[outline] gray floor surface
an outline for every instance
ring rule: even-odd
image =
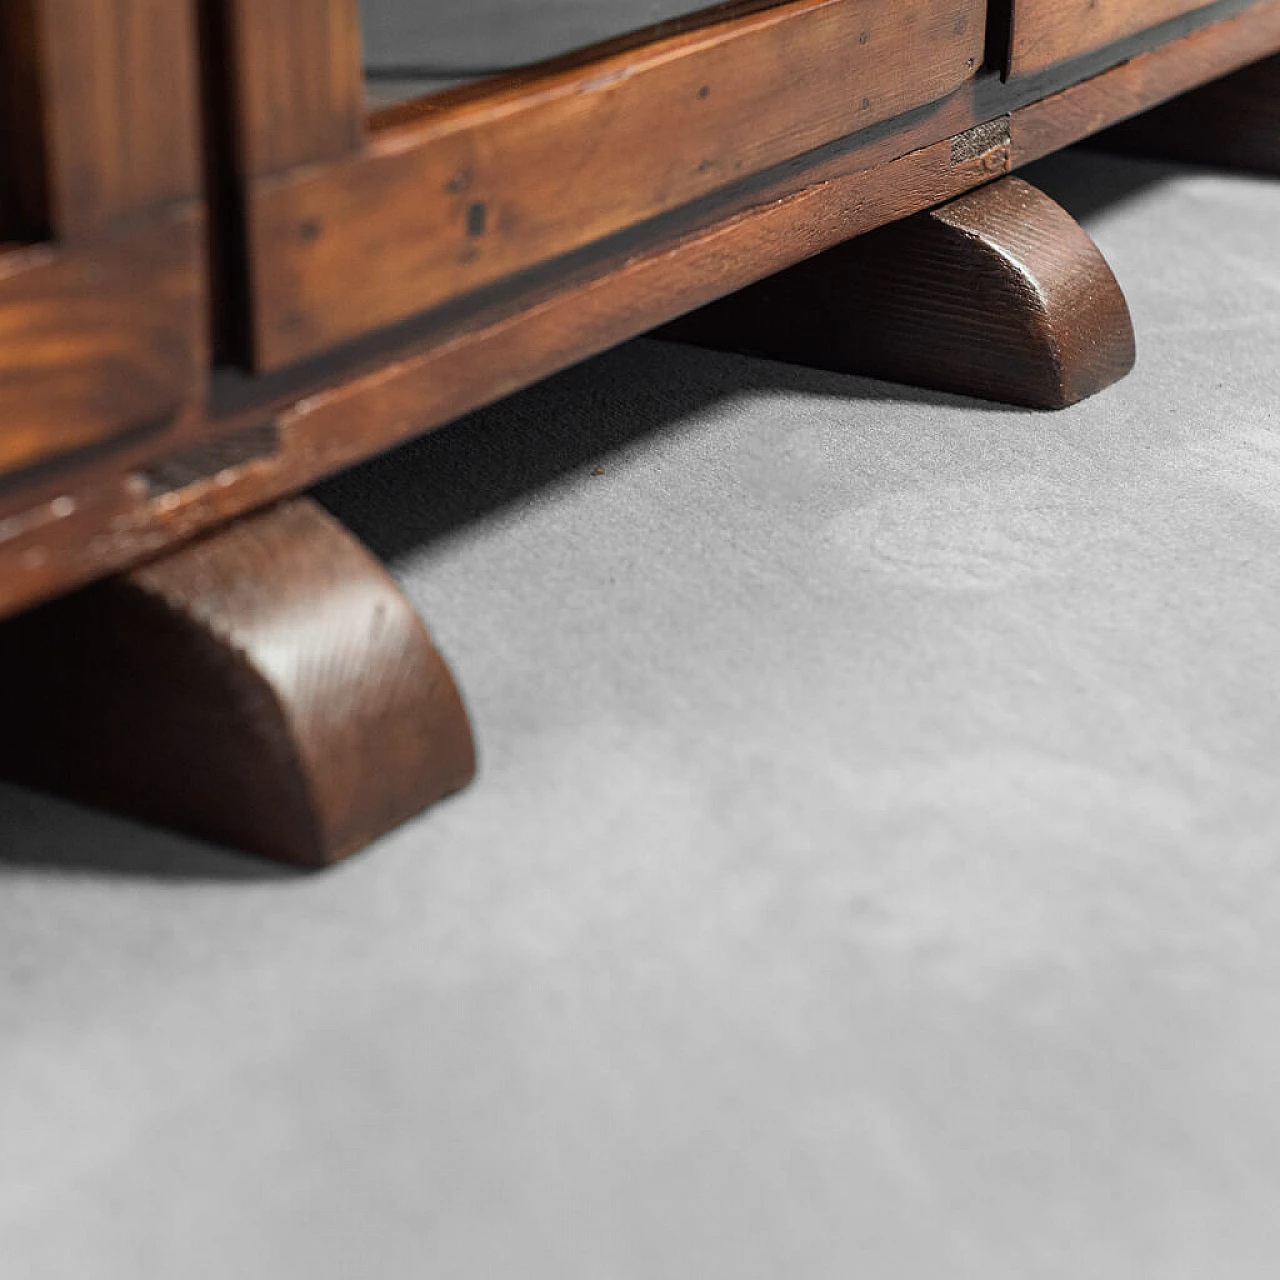
[[[10,788],[0,793],[0,1276],[18,1278],[733,1278],[1271,1277],[1280,1265],[1280,710],[1276,692],[1280,599],[1280,183],[1073,154],[1033,174],[1092,229],[1129,294],[1141,345],[1137,372],[1090,403],[1048,416],[641,340],[331,484],[323,498],[389,559],[464,683],[482,738],[478,785],[332,874],[303,877]]]

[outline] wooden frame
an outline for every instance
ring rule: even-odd
[[[1009,53],[1009,74],[1015,76],[1042,72],[1056,64],[1103,48],[1169,21],[1208,7],[1213,0],[1014,0]]]
[[[253,366],[278,369],[616,234],[806,151],[941,99],[972,77],[984,53],[986,0],[806,0],[721,6],[710,21],[647,43],[605,46],[528,76],[507,76],[466,91],[364,118],[356,0],[230,0],[240,114],[240,161],[247,212]],[[315,49],[314,63],[286,56],[300,46]]]
[[[204,245],[193,6],[186,0],[9,0],[0,10],[0,153],[4,174],[0,274],[0,480],[4,490],[37,478],[53,465],[165,436],[196,411],[206,382]],[[0,520],[0,543],[12,528]]]
[[[850,0],[741,0],[654,33],[612,42],[528,71],[367,115],[359,45],[359,0],[221,0],[232,67],[236,189],[244,220],[246,291],[236,329],[249,340],[241,359],[259,373],[285,368],[595,247],[830,143],[937,106],[967,85],[978,84],[984,57],[1013,86],[976,97],[975,118],[1007,113],[1052,87],[1055,67],[1076,78],[1158,42],[1243,6],[1233,0]]]
[[[946,95],[864,128],[860,117],[810,114],[741,172],[680,189],[679,200],[636,205],[636,221],[580,246],[524,254],[487,245],[506,265],[479,287],[400,293],[395,272],[381,271],[391,297],[383,328],[360,334],[319,329],[297,354],[341,338],[344,345],[265,377],[226,367],[215,373],[207,401],[194,352],[193,302],[202,295],[200,274],[184,248],[170,271],[185,358],[176,374],[154,377],[146,413],[114,414],[111,430],[75,453],[59,453],[0,482],[0,615],[146,558],[586,357],[875,227],[949,200],[1021,165],[1280,49],[1280,0],[1220,0],[1215,4],[1046,72],[1007,77],[1002,57],[970,72]],[[361,115],[350,0],[211,0],[214,37],[239,50],[230,94],[214,95],[211,124],[237,122],[235,134],[214,129],[214,160],[224,313],[233,336],[258,312],[284,308],[261,292],[262,280],[278,273],[306,299],[301,266],[338,227],[405,226],[409,201],[430,204],[408,179],[433,146],[452,146],[468,129],[474,145],[542,112],[550,129],[568,83],[596,103],[593,88],[634,57],[614,46],[527,80],[487,86],[369,125]],[[0,258],[0,300],[25,271],[75,272],[75,261],[101,263],[127,243],[152,263],[157,227],[199,225],[199,206],[168,188],[169,204],[109,217],[86,232]],[[295,226],[301,256],[262,234],[281,208],[299,210],[330,183],[351,203],[353,221]],[[706,34],[684,33],[653,73],[696,91],[709,82],[679,69],[711,56]],[[728,17],[717,41],[764,31],[759,4],[747,4]],[[281,126],[270,138],[242,108],[253,83],[278,95],[260,108]],[[785,5],[789,23],[831,22],[842,0]],[[146,3],[162,14],[190,10],[175,0],[91,0],[118,13]],[[520,236],[489,196],[486,237]],[[246,63],[277,60],[285,79],[262,78]],[[265,34],[258,45],[229,20],[248,15]],[[390,192],[402,203],[391,225],[376,221]],[[360,213],[360,174],[383,177],[367,189],[368,213]],[[155,313],[137,317],[161,351]],[[432,199],[442,199],[454,170],[442,170]],[[451,193],[465,212],[475,188]],[[48,391],[32,387],[21,416]],[[260,325],[253,345],[273,353]],[[262,259],[263,244],[279,249],[275,262]],[[417,251],[409,234],[394,253]],[[286,342],[267,364],[295,353]],[[410,277],[413,291],[424,287],[427,273]],[[818,97],[787,109],[810,111]]]

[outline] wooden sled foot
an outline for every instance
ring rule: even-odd
[[[1196,164],[1280,174],[1280,57],[1271,57],[1096,135],[1089,144],[1102,149]]]
[[[468,720],[452,677],[419,618],[377,560],[311,499],[299,499],[260,513],[148,565],[0,625],[0,773],[13,780],[257,854],[309,867],[330,864],[355,851],[472,779],[476,759]]]
[[[1105,260],[1078,224],[1048,197],[1019,178],[1008,177],[928,212],[860,237],[665,327],[657,336],[1031,407],[1061,408],[1092,395],[1124,376],[1134,363],[1134,335],[1126,302]]]

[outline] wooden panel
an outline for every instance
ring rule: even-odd
[[[38,247],[0,255],[0,473],[9,473],[97,445],[124,432],[160,429],[191,396],[203,376],[203,280],[200,272],[203,219],[190,211],[118,243],[71,252]]]
[[[1057,63],[1101,48],[1163,22],[1209,5],[1213,0],[1013,0],[1012,44],[1010,58],[1010,74],[1020,75],[1041,71]]]
[[[255,176],[277,172],[298,165],[337,158],[358,148],[364,136],[364,98],[357,0],[231,0],[230,10],[240,121],[241,164],[244,173]]]
[[[73,238],[103,231],[119,221],[166,204],[197,196],[201,187],[193,0],[38,0],[36,24],[51,228],[56,236]]]
[[[367,155],[257,183],[251,188],[249,229],[257,364],[264,369],[281,367],[644,221],[807,150],[941,98],[972,76],[983,55],[985,0],[798,0],[558,72],[532,84],[526,79],[380,133]]]
[[[1102,133],[1095,142],[1106,149],[1204,165],[1227,166],[1280,175],[1280,58],[1272,57]]]
[[[963,90],[929,113],[850,149],[783,166],[747,189],[739,187],[683,225],[647,228],[616,249],[527,291],[395,340],[269,383],[271,398],[233,405],[221,396],[224,417],[185,425],[178,438],[91,461],[77,470],[0,490],[0,616],[120,568],[444,423],[574,362],[876,226],[961,194],[1009,168],[1009,146],[977,154],[972,140],[993,128],[989,95]],[[1207,27],[1188,39],[1139,55],[1074,89],[1013,112],[1009,124],[1015,166],[1266,55],[1280,52],[1280,0],[1263,0],[1247,12]]]
[[[1234,17],[1205,28],[1166,47],[1136,57],[1100,75],[1014,113],[1012,135],[1015,166],[1029,163],[1163,102],[1193,86],[1205,84],[1280,48],[1280,4],[1272,0]]]

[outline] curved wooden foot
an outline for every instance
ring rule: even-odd
[[[1271,57],[1096,135],[1089,144],[1102,149],[1211,166],[1280,173],[1280,57]]]
[[[1008,177],[942,206],[851,241],[666,327],[657,335],[814,366],[1033,407],[1061,409],[1099,391],[1128,373],[1134,362],[1134,335],[1126,302],[1105,260],[1079,225],[1057,204],[1021,179]]]
[[[15,780],[262,855],[306,866],[327,865],[355,851],[472,779],[476,761],[469,723],[452,677],[418,616],[376,559],[313,501],[301,498],[253,516],[154,563],[7,622],[0,629],[0,771]]]

